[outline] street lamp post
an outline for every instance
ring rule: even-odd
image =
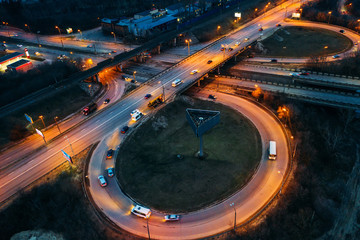
[[[191,39],[187,40],[186,38],[185,42],[187,43],[188,47],[188,56],[190,56],[190,45]]]
[[[150,240],[151,239],[150,235],[149,226],[149,222],[148,224],[149,218],[147,218],[147,224],[148,238]]]
[[[41,115],[41,116],[38,117],[41,119],[41,120],[44,126],[44,129],[46,127],[43,119],[45,118]]]
[[[82,41],[83,40],[82,37],[82,32],[79,28],[78,31],[80,34],[80,40]]]
[[[25,24],[25,27],[27,27],[29,32],[30,34],[31,32],[30,28],[28,24]]]
[[[221,26],[219,24],[217,27],[217,35],[219,35],[219,31],[221,28]]]
[[[54,118],[56,124],[59,131],[60,134],[61,132],[61,130],[60,129],[57,121],[58,117],[56,115]]]
[[[330,24],[330,22],[332,11],[329,11],[328,13],[329,15],[328,24]]]
[[[3,25],[5,25],[7,30],[8,36],[9,38],[10,36],[8,24],[8,22],[3,22]]]
[[[283,182],[282,181],[280,189],[279,194],[281,194],[283,186]],[[279,174],[283,175],[281,176],[284,177],[284,174],[280,171],[278,171],[278,175]]]
[[[135,74],[138,72],[134,71],[133,73],[134,81],[136,82]]]
[[[114,32],[112,32],[110,33],[114,36],[114,40],[116,43],[116,36]]]
[[[64,137],[67,141],[71,149],[73,155],[71,156],[74,156],[74,152],[71,144],[66,134]]]
[[[54,27],[59,31],[60,39],[62,46],[63,50],[64,49],[64,45],[63,42],[60,28],[57,26]]]
[[[231,203],[230,206],[233,207],[234,211],[234,232],[236,229],[236,209],[234,203]]]
[[[36,34],[38,46],[41,47],[39,40],[39,36],[38,36],[40,33],[40,31],[37,31],[37,34]]]

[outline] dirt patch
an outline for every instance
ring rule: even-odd
[[[123,190],[138,202],[159,210],[175,212],[183,212],[195,210],[211,204],[228,196],[244,185],[258,165],[261,155],[261,142],[260,135],[250,121],[236,111],[217,103],[186,98],[186,101],[175,101],[159,111],[156,115],[146,122],[130,136],[121,146],[116,165],[117,175]],[[204,135],[204,151],[207,156],[204,160],[199,160],[196,156],[199,146],[199,142],[186,119],[185,108],[195,108],[221,111],[221,122]],[[178,159],[177,154],[181,154],[182,158]]]

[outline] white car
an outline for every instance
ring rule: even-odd
[[[105,177],[102,175],[101,174],[98,178],[100,185],[103,187],[107,186],[107,183]]]
[[[23,45],[19,44],[17,44],[17,47],[21,48]]]
[[[199,72],[200,71],[196,69],[192,71],[191,72],[190,74],[192,75],[195,74]]]
[[[135,122],[139,120],[143,115],[138,109],[134,109],[136,110],[132,111],[130,115],[131,115],[133,121],[135,121]]]
[[[240,44],[240,42],[236,42],[235,45],[235,46],[239,46]]]
[[[249,39],[247,36],[244,40],[244,41],[248,41]]]
[[[180,219],[180,215],[177,215],[173,214],[171,215],[167,215],[164,217],[165,221],[178,221]]]

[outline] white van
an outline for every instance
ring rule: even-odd
[[[131,213],[140,217],[142,217],[146,219],[150,217],[151,213],[151,210],[145,207],[139,206],[141,205],[137,205],[132,208]]]
[[[172,86],[175,87],[181,84],[182,82],[182,80],[178,79],[176,79],[176,80],[172,82]]]
[[[269,160],[276,160],[276,142],[274,141],[270,141],[269,148]]]

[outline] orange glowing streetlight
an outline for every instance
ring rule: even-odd
[[[185,41],[186,44],[187,42],[188,48],[188,55],[190,55],[190,45],[191,39],[188,40],[187,38]]]
[[[332,11],[330,11],[328,12],[329,16],[328,25],[330,22]]]

